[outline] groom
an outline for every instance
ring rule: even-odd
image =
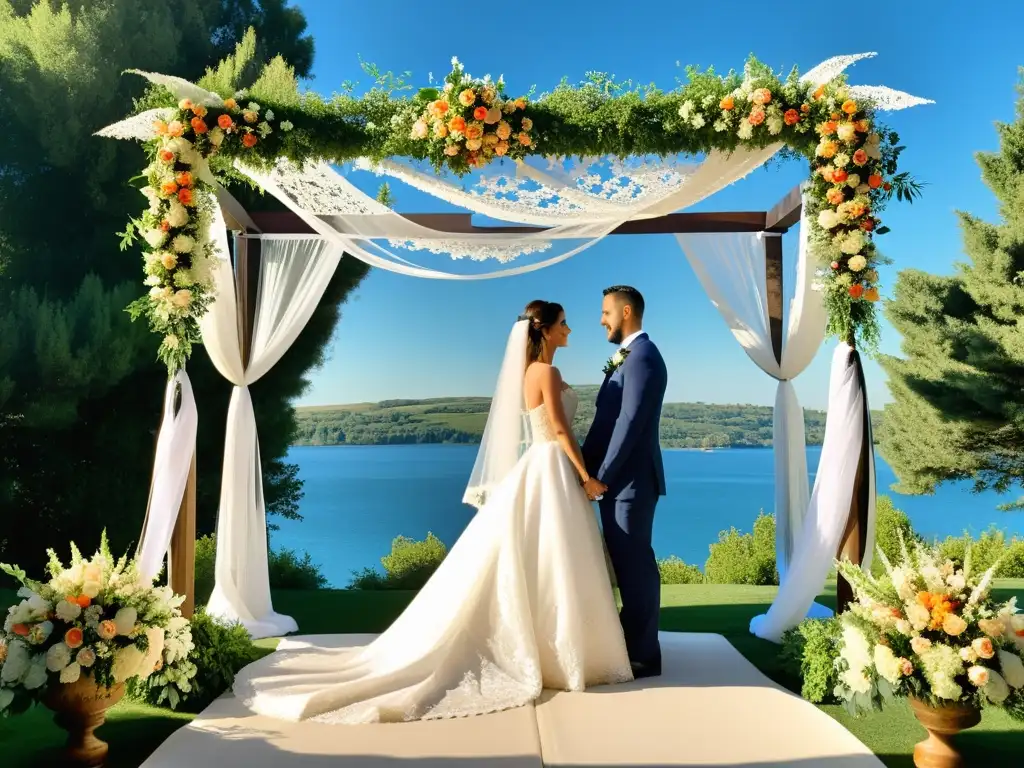
[[[606,329],[608,341],[620,347],[606,365],[604,382],[597,397],[595,418],[582,449],[588,472],[596,479],[587,490],[593,496],[604,493],[599,505],[603,531],[622,600],[620,618],[635,679],[661,675],[661,652],[658,637],[658,624],[660,605],[660,576],[652,545],[653,518],[657,501],[666,492],[659,438],[660,417],[667,383],[667,368],[656,346],[642,330],[644,299],[637,289],[627,286],[616,286],[604,290],[601,325]]]

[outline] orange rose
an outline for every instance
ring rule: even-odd
[[[159,157],[163,162],[167,163],[171,163],[176,158],[173,152],[167,149],[159,151]]]
[[[30,631],[28,626],[24,624],[15,624],[12,628],[13,633],[20,636],[28,636]]]
[[[504,141],[500,141],[495,145],[494,150],[495,154],[499,156],[504,156],[507,152],[509,148],[508,142]]]
[[[226,130],[230,128],[234,125],[232,118],[228,114],[223,114],[218,117],[217,123],[220,128]]]
[[[820,100],[824,96],[825,90],[825,86],[820,84],[813,93],[812,98],[815,100]]]
[[[243,111],[243,118],[246,123],[253,124],[257,122],[259,118],[258,113],[250,110]]]
[[[841,184],[845,182],[848,178],[848,172],[844,169],[840,168],[833,171],[832,178],[832,182]]]
[[[177,173],[176,180],[177,184],[181,187],[190,187],[193,183],[193,179],[191,173],[187,171]]]
[[[486,119],[488,110],[487,107],[481,106],[474,109],[473,116],[475,120],[482,121]]]
[[[834,169],[830,166],[824,166],[819,169],[821,175],[824,180],[830,183],[834,182]]]
[[[838,205],[843,202],[844,198],[843,192],[840,188],[832,187],[826,193],[826,200],[832,205]]]
[[[65,644],[70,648],[75,649],[81,646],[83,642],[83,633],[81,629],[76,627],[72,627],[65,633],[64,640]]]
[[[207,108],[201,105],[195,105],[191,108],[194,115],[201,118],[207,114]]]
[[[449,104],[445,101],[439,99],[431,103],[431,110],[433,114],[439,117],[443,117],[449,109]]]
[[[524,132],[518,133],[518,140],[521,145],[526,146],[530,146],[532,140],[528,134]]]
[[[521,110],[526,108],[526,102],[525,98],[519,98],[515,100],[514,104],[516,108]]]
[[[161,231],[165,232],[169,232],[171,228],[169,221],[165,219],[161,222],[160,227]],[[68,602],[77,603],[76,599],[69,596],[67,599]]]
[[[800,115],[796,109],[788,109],[784,114],[784,121],[786,125],[795,125],[800,119]]]
[[[79,595],[75,598],[75,602],[83,609],[88,607],[91,603],[91,598],[85,595]]]
[[[874,227],[874,220],[869,218],[861,222],[861,228],[865,231],[869,231],[867,232],[873,231]]]
[[[466,122],[464,118],[460,116],[456,116],[450,121],[449,126],[450,131],[465,132],[466,128]]]
[[[191,189],[185,188],[178,191],[178,199],[181,204],[187,206],[191,206],[193,203],[193,194]]]
[[[478,139],[482,137],[483,133],[483,127],[475,122],[465,127],[463,131],[468,139]]]
[[[157,120],[152,123],[153,128],[157,135],[167,135],[167,123],[161,120]]]
[[[180,137],[184,132],[184,125],[179,121],[175,120],[168,123],[167,130],[168,135],[175,137]]]
[[[863,119],[854,122],[854,127],[857,132],[865,133],[870,130],[870,123],[867,119]]]
[[[178,187],[175,181],[166,181],[161,186],[161,192],[165,195],[174,195],[178,191]]]
[[[857,104],[854,100],[848,99],[843,103],[841,108],[843,113],[851,116],[855,114],[858,110]]]
[[[206,123],[199,117],[195,117],[190,121],[193,129],[197,134],[202,134],[208,132],[208,127]]]
[[[734,109],[734,97],[730,95],[723,98],[720,102],[720,108],[727,111]]]
[[[242,144],[247,148],[252,148],[257,144],[258,140],[256,135],[252,133],[247,133],[242,136]]]
[[[882,177],[877,174],[869,175],[867,182],[870,188],[875,189],[879,188],[882,184]]]
[[[810,106],[806,103],[801,105],[800,109],[801,113],[806,114],[810,113]]]
[[[755,126],[762,124],[765,119],[765,111],[761,108],[755,108],[750,114],[748,118],[749,123]]]
[[[838,126],[834,121],[827,121],[818,126],[818,134],[824,137],[836,133]]]
[[[838,121],[841,117],[840,113],[836,112],[835,112],[830,115],[830,120],[834,121]]]
[[[865,165],[868,161],[868,157],[866,151],[863,149],[858,149],[853,156],[853,161],[856,165],[861,166]]]
[[[233,110],[238,108],[237,102],[233,98],[229,98],[224,100],[224,106],[228,109]]]
[[[761,88],[754,91],[752,95],[753,104],[762,105],[770,103],[772,97],[769,89]]]
[[[864,289],[863,285],[859,284],[851,285],[848,291],[850,297],[854,299],[860,299],[864,294]]]

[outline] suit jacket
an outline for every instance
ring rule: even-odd
[[[666,490],[659,432],[662,407],[667,384],[667,371],[663,358],[654,344],[645,333],[638,336],[627,348],[629,353],[622,365],[605,378],[597,398],[595,419],[583,444],[583,456],[589,473],[608,486],[610,494],[617,498],[642,493],[665,495]]]

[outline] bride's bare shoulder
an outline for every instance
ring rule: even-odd
[[[537,361],[528,365],[526,373],[527,377],[533,377],[541,381],[554,379],[561,381],[560,369],[550,364]]]

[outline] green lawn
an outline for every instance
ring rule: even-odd
[[[778,646],[752,637],[748,631],[749,619],[765,610],[775,594],[774,588],[721,585],[669,586],[663,589],[661,626],[668,631],[711,632],[725,635],[736,648],[773,679],[791,687],[795,682],[784,678],[778,658]],[[313,592],[281,591],[274,594],[275,610],[295,617],[303,633],[334,633],[379,632],[388,626],[411,599],[411,592],[353,592],[332,590]],[[109,712],[108,722],[98,734],[111,744],[110,768],[135,768],[173,731],[190,720],[190,715],[123,702]],[[840,707],[828,706],[821,708],[851,730],[891,768],[911,768],[913,745],[926,735],[905,706],[862,719],[850,718]],[[61,743],[61,732],[53,725],[51,712],[39,707],[20,717],[0,721],[0,764],[6,768],[54,766],[55,747]],[[979,726],[957,737],[969,767],[1019,764],[1024,748],[1024,726],[989,708]],[[1024,580],[1000,582],[996,591],[1001,600],[1017,594],[1024,600]],[[834,590],[828,587],[819,602],[834,607]],[[14,601],[13,592],[0,590],[0,607]],[[271,648],[276,641],[266,640],[258,645]]]

